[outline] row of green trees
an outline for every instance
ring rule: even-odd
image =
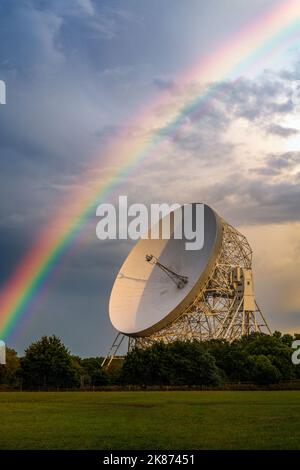
[[[300,379],[300,365],[294,365],[291,360],[293,352],[292,345],[293,341],[300,338],[275,332],[273,335],[253,334],[230,343],[225,340],[213,340],[205,342],[174,342],[169,344],[157,343],[146,349],[134,349],[124,358],[115,359],[108,369],[101,369],[102,357],[82,358],[71,355],[57,336],[45,337],[27,347],[24,356],[20,358],[13,349],[7,348],[7,364],[0,367],[0,384],[12,387],[22,387],[26,389],[64,389],[94,386],[131,384],[143,386],[154,385],[167,385],[190,386],[194,385],[219,386],[226,382],[248,382],[260,385],[264,385]]]
[[[66,389],[83,387],[88,386],[100,386],[120,383],[120,379],[119,381],[122,360],[118,360],[114,361],[113,366],[108,370],[101,369],[101,365],[103,358],[99,357],[83,359],[72,355],[57,336],[53,336],[49,337],[45,336],[38,341],[33,343],[26,349],[23,357],[18,357],[17,353],[14,349],[6,348],[6,365],[0,365],[0,385],[15,388],[31,389],[35,390],[48,389]]]
[[[227,382],[245,382],[264,385],[300,379],[300,365],[293,365],[292,358],[293,351],[292,344],[296,338],[290,335],[283,335],[276,331],[272,336],[261,334],[253,334],[242,338],[232,343],[222,340],[213,340],[205,342],[175,342],[167,345],[160,343],[155,344],[150,348],[142,350],[135,350],[128,354],[124,362],[122,373],[123,379],[128,383],[151,385],[202,385],[215,386]]]

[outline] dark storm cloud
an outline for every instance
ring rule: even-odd
[[[91,242],[87,242],[83,241],[74,245],[61,261],[59,269],[55,270],[47,281],[47,285],[51,287],[51,294],[42,295],[41,301],[37,301],[35,307],[25,321],[26,328],[20,328],[21,334],[13,339],[18,342],[19,348],[23,349],[31,341],[33,330],[36,339],[50,332],[64,338],[67,345],[72,351],[81,354],[98,355],[105,354],[111,345],[112,338],[116,335],[108,316],[108,305],[110,290],[120,265],[123,261],[131,247],[131,243],[113,241],[101,242],[95,239]]]
[[[82,1],[74,2],[71,10],[62,2],[52,2],[49,9],[49,2],[29,1],[23,2],[13,1],[2,1],[0,6],[1,20],[4,27],[0,29],[0,66],[1,78],[5,78],[7,85],[7,105],[0,108],[1,188],[5,197],[0,200],[1,225],[8,228],[17,223],[20,230],[27,231],[30,226],[33,239],[42,223],[47,223],[48,218],[65,196],[65,192],[75,184],[87,165],[91,155],[100,142],[96,132],[100,128],[107,134],[108,122],[113,122],[115,118],[113,100],[109,97],[108,89],[86,65],[84,59],[78,63],[78,57],[72,53],[73,48],[71,36],[65,29],[65,25],[82,17],[77,33],[86,45],[89,41],[91,31],[84,32],[84,24],[91,21],[90,14],[94,18],[98,14],[87,8],[88,2]],[[125,21],[120,12],[116,15]],[[71,42],[66,45],[67,37]],[[98,165],[101,161],[100,151]]]
[[[24,1],[4,0],[0,6],[1,21],[0,38],[0,72],[7,85],[7,106],[0,106],[0,182],[2,195],[0,203],[0,240],[1,254],[0,285],[3,286],[25,254],[35,243],[41,230],[64,200],[66,192],[76,184],[92,153],[99,144],[99,128],[104,135],[112,137],[118,125],[118,114],[121,102],[118,96],[114,98],[108,83],[94,72],[108,69],[106,59],[92,61],[91,51],[98,55],[95,44],[112,39],[121,24],[133,21],[120,10],[100,12],[92,10],[94,2],[83,1],[64,2]],[[73,351],[85,354],[80,338],[83,333],[82,324],[87,326],[85,344],[92,340],[95,347],[91,354],[103,353],[109,345],[99,346],[99,336],[105,340],[106,335],[99,324],[105,314],[104,324],[108,334],[109,340],[114,335],[107,316],[107,298],[114,274],[122,259],[116,246],[103,249],[100,241],[83,251],[77,248],[76,254],[84,259],[78,268],[78,257],[68,254],[68,269],[61,271],[58,284],[53,288],[53,297],[40,303],[34,317],[36,322],[29,331],[29,336],[23,334],[11,344],[21,350],[33,339],[33,335],[59,333],[68,343],[68,337],[75,338]],[[98,169],[101,169],[101,153],[99,153]],[[94,223],[93,232],[90,236],[96,240]],[[78,37],[82,46],[79,51]]]
[[[22,233],[18,229],[20,226],[17,214],[11,216],[11,220],[15,218],[15,224],[10,227],[4,227],[0,225],[1,260],[0,281],[0,288],[2,287],[8,278],[13,272],[13,268],[18,262],[26,251],[31,245],[32,241],[31,237],[32,233],[23,230],[22,226]],[[18,216],[21,218],[21,215]]]
[[[102,146],[127,129],[128,141],[136,134],[150,135],[151,129],[129,127],[128,123],[132,113],[152,97],[153,93],[170,91],[171,99],[181,98],[183,92],[174,76],[205,56],[213,43],[217,45],[221,39],[210,31],[220,32],[222,24],[232,25],[238,15],[248,20],[250,6],[244,6],[234,16],[226,4],[215,0],[206,4],[192,0],[193,8],[187,8],[182,1],[124,2],[81,0],[2,0],[0,4],[0,79],[5,79],[7,86],[7,106],[0,106],[0,182],[2,194],[0,202],[0,237],[1,257],[0,280],[1,286],[38,237],[40,231],[74,185],[80,185],[82,171],[90,166],[90,156],[97,150],[97,171],[102,169]],[[296,164],[297,156],[274,156],[263,160],[258,182],[236,170],[221,184],[207,185],[201,171],[211,166],[211,172],[221,172],[234,162],[234,145],[223,137],[226,130],[236,118],[243,118],[270,133],[288,137],[293,131],[279,126],[278,119],[295,111],[298,97],[294,82],[299,74],[295,71],[271,78],[246,79],[222,84],[226,93],[215,98],[202,116],[189,116],[172,138],[166,134],[174,150],[165,161],[159,152],[153,158],[155,173],[139,172],[134,183],[125,189],[141,200],[165,196],[168,190],[171,196],[189,200],[192,194],[215,206],[231,220],[254,223],[291,220],[299,220],[299,190],[296,182],[272,183],[262,176],[274,175]],[[20,350],[42,334],[59,334],[75,354],[104,354],[113,339],[114,332],[107,317],[107,302],[113,279],[129,248],[116,242],[102,243],[95,238],[96,218],[91,217],[91,224],[84,228],[84,233],[91,241],[84,241],[66,254],[61,268],[55,273],[50,295],[46,296],[33,315],[34,321],[12,345]],[[266,0],[252,1],[256,12]],[[199,29],[199,18],[204,20],[203,27]],[[200,85],[192,84],[198,94]]]

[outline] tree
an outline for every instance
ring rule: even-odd
[[[268,335],[260,333],[254,333],[248,336],[245,336],[231,343],[223,339],[204,342],[205,349],[215,358],[217,367],[222,370],[226,379],[231,381],[248,382],[253,382],[259,384],[264,384],[278,382],[278,380],[291,380],[297,376],[297,369],[291,362],[293,336],[286,334],[282,335],[280,332],[276,332],[272,335]],[[265,378],[261,377],[265,371]]]
[[[82,361],[80,357],[78,356],[73,356],[72,354],[71,358],[72,364],[74,368],[77,377],[80,384],[80,387],[84,386],[86,383],[87,381],[89,384],[89,377],[87,380],[86,375],[86,373],[83,367],[82,366],[81,361]]]
[[[221,372],[223,380],[234,380],[236,379],[241,380],[242,376],[244,380],[248,380],[245,376],[245,357],[241,352],[235,345],[230,343],[224,339],[215,339],[204,342],[203,345],[207,352],[214,357],[217,366]]]
[[[202,344],[196,341],[190,342],[183,342],[177,341],[169,344],[157,343],[146,349],[135,349],[129,353],[125,358],[122,372],[123,381],[127,383],[143,385],[200,385],[215,386],[221,384],[221,374],[215,363],[214,357],[204,350]]]
[[[271,361],[267,356],[261,355],[251,356],[253,363],[252,373],[252,377],[254,382],[260,385],[265,385],[275,383],[280,381],[281,375],[278,369],[273,365]]]
[[[281,380],[292,380],[295,376],[295,370],[291,360],[293,349],[292,351],[289,335],[282,335],[276,331],[273,335],[269,335],[258,333],[253,334],[247,337],[243,337],[239,342],[245,355],[250,356],[255,356],[262,355],[266,357],[273,366],[277,368]]]
[[[1,366],[0,367],[0,383],[11,386],[18,386],[20,381],[20,360],[15,350],[11,348],[7,347],[6,350],[6,364]]]
[[[79,378],[78,371],[73,362],[69,352],[63,344],[60,339],[53,335],[50,337],[44,336],[38,341],[30,345],[25,351],[25,356],[21,359],[21,363],[23,380],[23,384],[25,388],[56,387],[70,388],[79,385]]]
[[[214,358],[210,353],[205,351],[202,344],[198,341],[188,342],[190,341],[184,342],[177,341],[169,345],[169,353],[172,360],[170,370],[170,380],[173,385],[197,385],[216,386],[221,384],[221,375]]]
[[[89,385],[98,386],[108,385],[110,382],[110,377],[107,370],[100,367],[102,363],[103,358],[99,357],[93,358],[87,358],[81,359],[81,365],[84,370],[85,374],[85,382],[89,384]]]

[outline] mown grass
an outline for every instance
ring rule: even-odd
[[[209,391],[205,392],[187,391],[170,392],[82,392],[0,393],[0,449],[144,449],[149,450],[160,449],[300,449],[300,391],[249,392]]]

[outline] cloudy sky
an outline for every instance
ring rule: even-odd
[[[3,287],[54,212],[62,205],[72,190],[84,191],[82,175],[87,170],[101,180],[101,174],[109,163],[103,156],[107,145],[127,128],[128,140],[134,132],[146,135],[151,131],[142,121],[134,128],[129,125],[136,113],[163,93],[166,101],[154,113],[158,121],[174,107],[184,106],[186,97],[198,96],[207,84],[196,75],[191,82],[181,81],[185,73],[253,21],[282,2],[277,0],[212,0],[208,2],[195,0],[0,0],[0,79],[6,81],[8,104],[0,106],[0,180],[1,190],[0,245],[1,251],[0,282]],[[120,194],[127,194],[131,202],[206,202],[244,233],[253,247],[257,299],[272,328],[290,332],[299,331],[300,207],[300,63],[300,31],[286,49],[270,56],[236,80],[228,78],[219,84],[224,91],[215,95],[208,109],[196,119],[185,119],[175,135],[167,137],[163,149],[141,163],[114,191],[113,200]],[[101,242],[95,236],[97,219],[94,214],[83,228],[78,242],[70,249],[31,310],[19,324],[10,339],[10,344],[20,352],[32,341],[44,334],[57,334],[74,353],[86,356],[104,354],[117,334],[110,325],[107,306],[111,287],[119,266],[130,249],[131,243],[117,241]]]

